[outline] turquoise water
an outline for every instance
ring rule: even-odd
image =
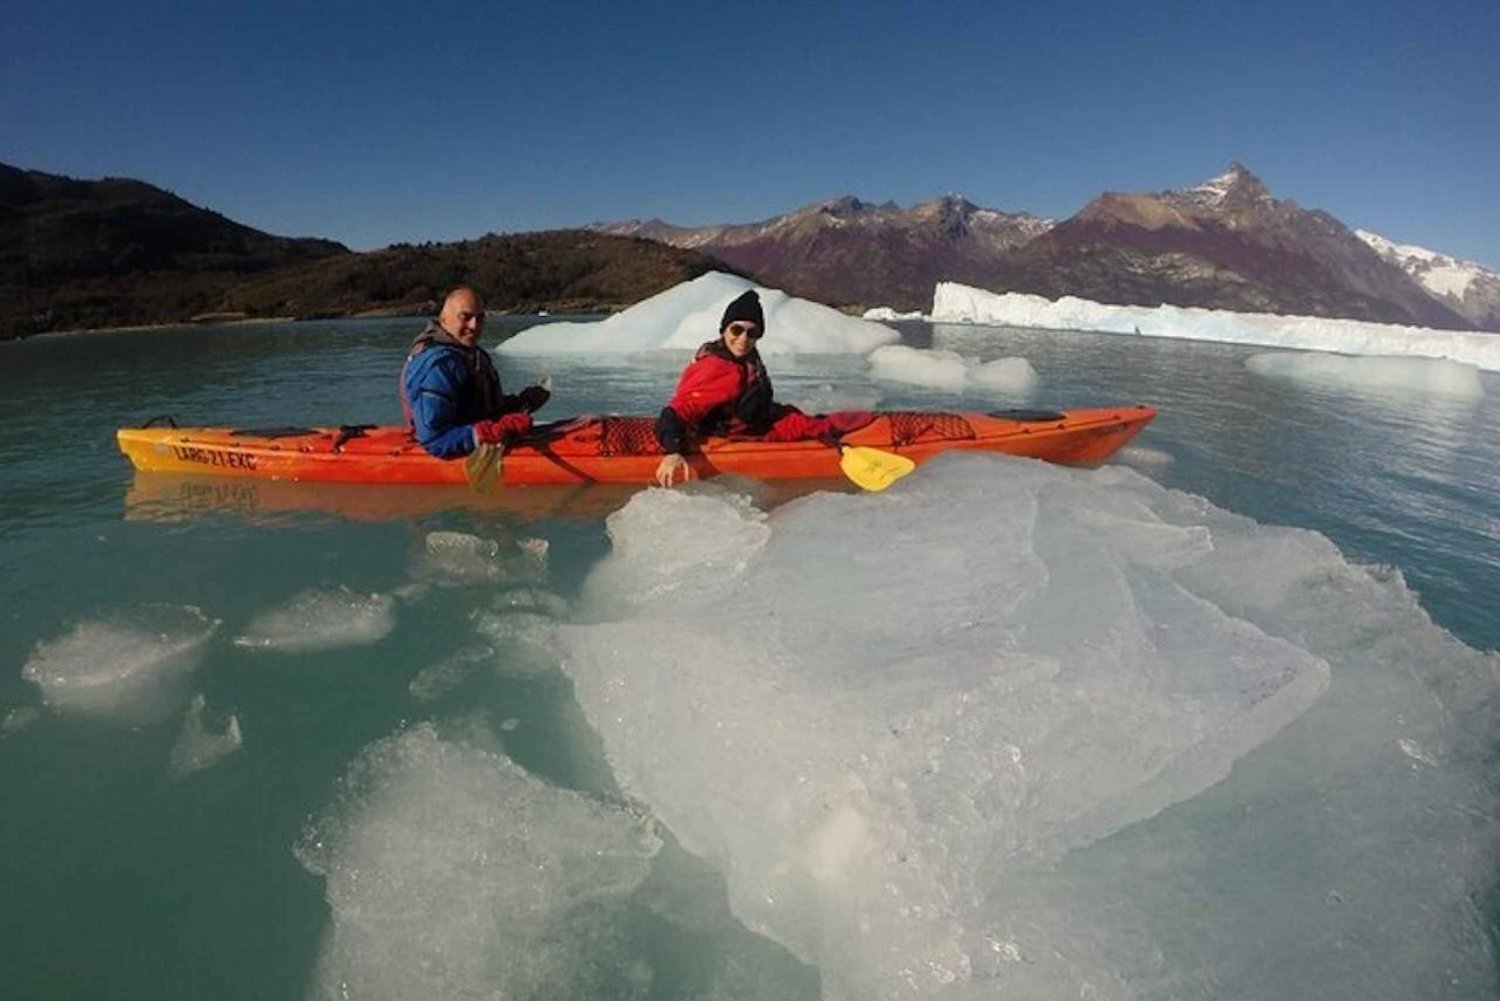
[[[434,673],[414,692],[422,671],[475,656],[528,657],[501,632],[475,638],[475,623],[502,603],[556,616],[611,548],[602,515],[627,499],[617,492],[554,492],[494,506],[465,493],[332,490],[277,493],[135,477],[113,446],[112,429],[168,413],[184,424],[396,423],[395,376],[415,320],[378,320],[79,335],[0,345],[1,563],[7,568],[0,637],[0,803],[0,965],[7,997],[302,997],[314,991],[331,915],[323,880],[293,850],[348,791],[344,776],[369,746],[424,720],[470,730],[545,783],[609,799],[617,784],[566,677],[554,670]],[[1149,401],[1162,412],[1124,460],[1159,483],[1263,523],[1315,529],[1355,563],[1397,569],[1435,623],[1478,651],[1500,648],[1500,551],[1500,378],[1484,375],[1485,397],[1472,401],[1269,382],[1243,368],[1250,351],[1226,345],[1017,330],[904,325],[907,340],[989,358],[1019,354],[1031,360],[1043,387],[1031,400],[1013,401],[868,382],[857,358],[775,361],[779,395],[794,400],[829,391],[878,395],[882,406],[979,409],[1016,402],[1058,407]],[[533,996],[816,997],[818,972],[732,918],[719,874],[670,842],[648,879],[610,922],[608,954],[635,958],[590,971],[557,942],[575,983]],[[79,625],[153,623],[151,606],[196,607],[214,628],[197,642],[189,678],[141,707],[48,705],[22,668],[53,656],[77,675],[119,653],[120,635]],[[653,412],[669,392],[681,359],[628,359],[585,367],[552,362],[553,412]],[[203,696],[205,726],[221,734],[233,715],[244,746],[197,770],[172,769],[189,693]],[[479,571],[434,547],[433,532],[493,541],[508,563]],[[346,620],[312,647],[287,642],[268,615],[289,609],[318,632]],[[523,360],[503,363],[510,386],[543,373]],[[491,327],[493,338],[528,323],[514,319]]]

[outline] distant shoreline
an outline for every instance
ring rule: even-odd
[[[426,312],[398,312],[372,311],[368,312],[328,316],[300,317],[296,316],[211,318],[99,327],[86,327],[46,331],[33,334],[4,337],[0,337],[0,343],[11,343],[74,336],[84,334],[126,333],[153,330],[191,329],[195,328],[256,326],[279,323],[294,323],[307,324],[325,321],[397,319],[424,320],[432,315]],[[487,317],[519,316],[549,319],[564,319],[574,316],[594,316],[609,315],[624,307],[612,309],[569,311],[542,310],[537,312],[518,312],[503,310],[486,312]]]
[[[124,333],[151,330],[229,326],[247,326],[283,322],[297,322],[295,317],[243,317],[238,319],[182,321],[101,327],[86,327],[46,331],[29,335],[8,337],[3,340],[9,342],[28,341],[95,333]]]

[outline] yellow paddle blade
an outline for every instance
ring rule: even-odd
[[[498,480],[502,465],[502,449],[498,446],[490,444],[479,444],[465,460],[465,474],[471,489],[479,493],[487,493],[493,490]]]
[[[907,457],[865,446],[842,446],[840,464],[845,475],[858,486],[868,491],[882,491],[896,481],[912,472],[916,467],[915,463]]]

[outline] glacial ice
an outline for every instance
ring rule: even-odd
[[[645,997],[653,974],[630,938],[623,915],[631,895],[649,874],[662,842],[648,819],[620,805],[543,784],[500,753],[441,737],[432,725],[420,725],[369,746],[349,770],[333,808],[299,842],[296,855],[307,869],[323,878],[331,915],[311,996],[332,999],[458,999],[504,997]]]
[[[205,719],[207,713],[206,698],[201,693],[193,696],[184,718],[182,726],[169,754],[169,769],[174,776],[181,777],[200,771],[211,766],[243,746],[243,740],[237,715],[230,713],[219,727],[210,727]]]
[[[22,670],[23,677],[39,686],[46,702],[59,708],[135,720],[154,718],[187,693],[178,691],[183,677],[193,669],[219,623],[194,606],[150,605],[113,610],[95,619],[78,622],[66,635],[38,643]]]
[[[344,586],[331,589],[310,589],[299,593],[282,606],[264,613],[254,619],[234,641],[235,645],[254,650],[289,652],[312,652],[374,644],[390,633],[395,624],[395,601],[390,595],[357,593]]]
[[[648,490],[609,519],[614,551],[589,577],[580,622],[558,628],[560,660],[624,790],[648,805],[682,843],[725,875],[735,916],[819,968],[828,998],[1318,997],[1397,999],[1424,996],[1490,997],[1497,969],[1472,895],[1487,886],[1498,833],[1483,740],[1500,666],[1433,626],[1396,573],[1352,567],[1321,535],[1257,524],[1116,466],[1085,473],[995,455],[942,457],[882,495],[813,494],[765,514],[723,495]]]
[[[1262,352],[1245,359],[1246,368],[1260,376],[1355,389],[1377,389],[1441,395],[1464,399],[1478,399],[1485,394],[1477,366],[1440,359],[1374,356],[1350,356],[1338,354],[1298,352]]]
[[[541,355],[552,354],[617,357],[629,353],[662,350],[691,351],[717,335],[719,320],[727,303],[748,288],[758,289],[768,329],[758,346],[761,354],[862,354],[900,339],[896,331],[873,322],[845,315],[834,309],[723,273],[711,272],[652,297],[602,321],[549,323],[528,328],[498,346],[495,353],[510,355]]]
[[[1039,381],[1036,372],[1026,359],[1017,357],[1000,358],[984,363],[953,351],[938,349],[918,349],[903,345],[890,345],[877,348],[869,356],[871,370],[876,378],[934,388],[961,391],[972,387],[998,391],[1008,396],[1025,398],[1035,389]]]
[[[1454,331],[1343,319],[1234,312],[1167,305],[1150,307],[1103,304],[1073,297],[1050,300],[1045,297],[1021,293],[995,293],[951,282],[941,282],[935,287],[932,322],[967,323],[1128,334],[1248,344],[1292,349],[1337,352],[1353,355],[1402,356],[1446,359],[1491,371],[1500,371],[1500,334]]]
[[[425,703],[436,701],[445,697],[462,686],[481,666],[495,662],[496,651],[490,646],[475,646],[460,649],[422,668],[408,683],[408,691],[414,700]]]

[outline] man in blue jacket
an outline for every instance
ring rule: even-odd
[[[448,293],[436,322],[430,320],[412,344],[401,377],[402,402],[413,436],[430,455],[445,459],[466,456],[481,444],[502,444],[530,429],[532,422],[530,413],[540,408],[551,396],[543,386],[530,386],[513,396],[502,393],[498,371],[488,353],[478,346],[485,320],[484,307],[474,289],[461,285]]]

